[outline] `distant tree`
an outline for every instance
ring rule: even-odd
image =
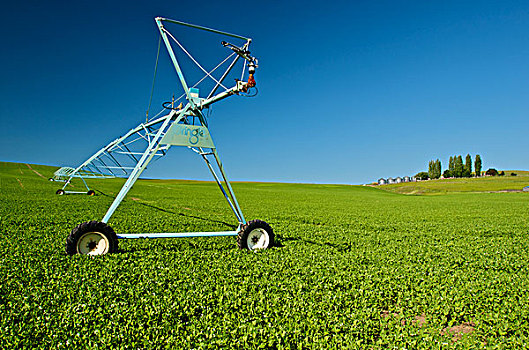
[[[441,177],[442,171],[442,167],[441,162],[438,158],[435,162],[435,178],[438,179]]]
[[[458,156],[454,158],[454,168],[453,173],[455,177],[459,177],[458,178],[463,176],[463,164],[462,157],[463,156],[459,155]]]
[[[429,163],[428,172],[428,177],[431,179],[437,179],[441,177],[441,163],[439,159],[438,159],[434,161],[432,159]]]
[[[428,171],[428,177],[432,179],[435,178],[434,162],[432,159],[430,162],[429,160]]]
[[[452,175],[449,169],[446,169],[443,173],[443,177],[445,178],[449,178],[453,176]]]
[[[498,176],[499,174],[497,170],[493,168],[489,168],[485,173],[485,175],[494,176]]]
[[[464,174],[465,177],[470,177],[472,173],[472,159],[469,153],[466,157],[465,159]]]
[[[512,176],[517,176],[517,174],[513,172],[509,175]]]
[[[454,158],[451,156],[450,155],[449,162],[449,168],[448,168],[450,172],[452,175],[453,177],[454,171]]]
[[[481,176],[482,162],[480,155],[476,155],[474,165],[475,171],[475,175],[477,176]]]
[[[416,174],[415,177],[418,180],[428,180],[429,178],[428,173],[426,172],[420,172]]]
[[[506,172],[502,171],[497,175],[502,176],[506,175],[505,174],[505,173]]]

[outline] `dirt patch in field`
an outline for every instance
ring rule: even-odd
[[[421,327],[427,323],[425,314],[423,314],[419,316],[415,316],[411,321],[411,324],[416,326]],[[395,312],[391,312],[386,310],[384,310],[379,314],[382,318],[386,319],[391,317],[398,318],[400,317],[400,314]],[[403,319],[399,321],[402,326],[406,325],[409,320]]]
[[[412,319],[412,324],[417,326],[420,327],[421,327],[426,324],[427,320],[426,321],[426,317],[424,314],[420,316],[415,316],[413,320]]]
[[[447,327],[441,330],[441,335],[452,335],[452,342],[456,342],[462,339],[463,335],[472,333],[475,329],[475,322],[465,322],[458,325],[451,327]],[[411,324],[420,328],[426,325],[427,321],[425,313],[419,316],[416,316],[411,320]],[[396,312],[391,312],[387,310],[383,310],[380,314],[381,318],[385,319],[392,318],[397,319],[402,315]],[[402,327],[409,323],[410,321],[405,319],[401,319],[399,323]]]
[[[445,335],[450,334],[452,335],[452,341],[454,342],[458,341],[462,338],[464,334],[468,334],[473,332],[475,328],[475,324],[472,322],[465,322],[461,324],[456,326],[454,326],[449,328],[447,327],[441,331],[441,334]]]
[[[395,312],[391,313],[391,312],[387,310],[383,310],[380,314],[381,317],[383,318],[394,317],[398,317],[399,315],[399,314]]]
[[[140,198],[132,197],[131,196],[131,200],[136,201],[142,200]]]
[[[45,178],[44,176],[37,171],[32,168],[31,165],[27,164],[25,164],[28,168],[34,172],[34,173],[43,178]]]
[[[16,179],[21,187],[23,190],[24,188],[24,187],[20,179],[16,178]]]
[[[387,310],[383,310],[380,314],[381,317],[385,319],[390,318],[395,318],[395,319],[399,318],[399,313],[393,312],[391,312]],[[404,326],[406,322],[403,318],[400,322],[401,326]]]

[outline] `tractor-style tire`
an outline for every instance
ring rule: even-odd
[[[56,192],[57,195],[65,195],[65,191],[62,189],[58,189]]]
[[[94,190],[89,190],[88,192],[87,190],[87,195],[90,196],[94,196],[96,194]]]
[[[237,242],[239,248],[242,249],[254,250],[259,249],[266,249],[270,248],[274,246],[274,239],[275,237],[272,229],[270,225],[264,221],[260,220],[252,220],[243,225],[238,233]]]
[[[86,255],[102,255],[116,252],[118,248],[118,241],[117,236],[113,229],[105,223],[95,221],[91,221],[80,224],[72,230],[66,240],[65,246],[67,255],[73,255],[77,254]]]

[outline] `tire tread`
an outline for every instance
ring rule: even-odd
[[[65,246],[66,254],[71,255],[77,254],[77,243],[80,238],[84,233],[89,232],[98,232],[106,236],[109,241],[109,254],[117,251],[118,247],[118,242],[117,235],[111,227],[105,223],[96,221],[87,221],[89,222],[84,222],[75,227],[70,233],[66,239]]]
[[[264,229],[268,233],[269,237],[269,244],[266,249],[270,248],[274,246],[274,240],[275,236],[273,230],[269,224],[264,221],[257,219],[248,222],[244,225],[242,225],[237,237],[237,244],[240,249],[248,249],[247,240],[248,234],[253,230],[259,228]]]

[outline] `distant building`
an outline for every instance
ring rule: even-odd
[[[523,191],[528,192],[529,192],[529,186],[527,186],[523,188]]]
[[[415,182],[417,181],[415,177],[413,176],[406,176],[402,177],[398,177],[394,178],[390,177],[386,179],[380,177],[377,181],[378,186],[379,185],[394,184],[398,183]]]

